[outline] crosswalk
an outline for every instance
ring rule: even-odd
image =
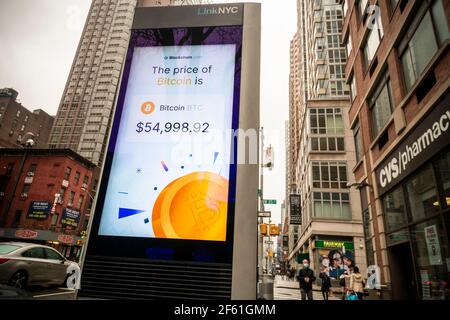
[[[299,288],[299,283],[296,281],[283,280],[280,276],[275,277],[274,290],[274,300],[301,300],[301,296]],[[313,296],[314,300],[323,300],[322,293],[315,288],[316,290],[313,291]],[[339,296],[331,295],[328,300],[340,300]]]

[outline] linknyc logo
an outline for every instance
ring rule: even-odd
[[[207,8],[203,7],[198,9],[198,15],[218,15],[233,14],[237,14],[239,11],[239,7],[235,6],[230,6],[232,7],[223,7]]]

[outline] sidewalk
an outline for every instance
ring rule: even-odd
[[[280,276],[275,277],[274,290],[274,300],[301,300],[300,292],[299,287],[299,283],[296,281],[283,280]],[[341,300],[342,292],[340,288],[332,288],[333,294],[330,294],[329,300]],[[314,284],[313,288],[314,300],[323,300],[320,286]]]

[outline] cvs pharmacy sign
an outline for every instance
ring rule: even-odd
[[[415,129],[408,133],[404,141],[393,151],[389,157],[377,167],[376,174],[380,191],[380,195],[386,192],[395,185],[427,161],[437,153],[450,144],[450,94],[447,95],[420,123]]]

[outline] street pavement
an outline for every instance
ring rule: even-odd
[[[297,281],[283,280],[280,276],[276,276],[274,286],[274,300],[301,300],[301,296],[299,288],[299,284]],[[319,286],[313,285],[313,296],[314,300],[324,300]],[[337,295],[333,295],[329,297],[329,300],[340,300],[340,293],[337,293]]]

